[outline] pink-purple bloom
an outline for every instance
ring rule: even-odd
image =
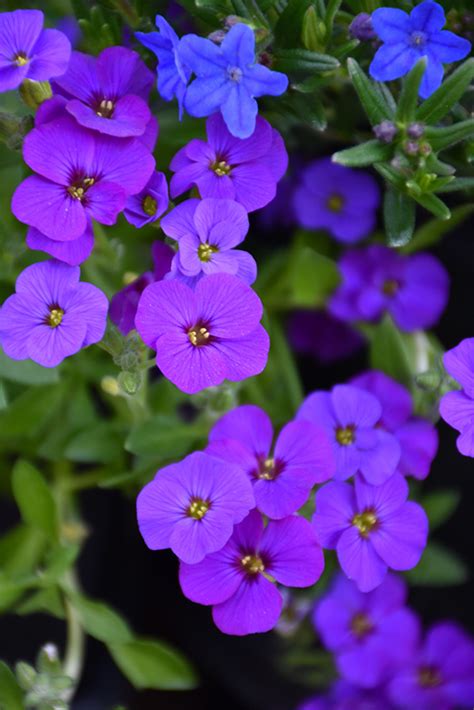
[[[376,180],[368,173],[338,165],[332,162],[330,158],[320,158],[307,166],[301,173],[300,183],[295,190],[293,198],[295,215],[301,226],[310,229],[324,229],[330,232],[335,239],[344,243],[354,243],[367,236],[374,228],[376,221],[376,211],[380,202],[380,191]]]
[[[220,551],[208,556],[200,563],[191,565],[182,563],[180,567],[180,583],[185,596],[194,602],[213,606],[212,615],[216,625],[222,632],[238,636],[269,631],[276,625],[282,609],[282,595],[269,577],[285,587],[307,587],[316,583],[324,568],[323,554],[311,525],[303,518],[292,516],[276,521],[270,521],[265,528],[260,514],[253,510],[243,522],[236,526],[233,534],[226,546]]]
[[[298,410],[297,419],[308,421],[326,431],[333,448],[336,464],[335,479],[344,480],[360,472],[368,482],[374,485],[381,485],[394,473],[400,460],[400,446],[395,436],[377,426],[382,414],[382,406],[376,397],[362,389],[351,385],[336,385],[331,392],[318,391],[309,395]]]
[[[457,447],[460,453],[466,456],[474,457],[474,338],[466,338],[454,348],[446,352],[443,358],[444,367],[450,376],[460,384],[462,390],[449,392],[442,397],[440,404],[440,415],[446,422],[460,433],[457,442]]]
[[[73,52],[66,72],[55,81],[55,86],[67,99],[65,108],[83,127],[116,137],[134,137],[143,135],[152,116],[147,101],[153,82],[153,74],[149,71],[136,52],[123,47],[116,46],[105,48],[97,58],[77,51]]]
[[[154,158],[140,141],[132,138],[122,139],[91,132],[80,126],[71,118],[61,118],[41,125],[30,132],[24,141],[23,152],[24,160],[36,174],[25,179],[15,191],[12,202],[12,211],[19,220],[37,229],[52,240],[65,241],[77,239],[83,235],[90,217],[105,225],[114,224],[120,211],[124,208],[128,196],[140,192],[146,184],[153,171],[155,163]]]
[[[26,244],[30,249],[44,252],[58,260],[66,263],[72,266],[77,266],[86,260],[92,252],[94,245],[94,235],[92,223],[88,219],[86,228],[83,234],[76,239],[66,241],[51,239],[34,227],[29,227],[26,237]]]
[[[342,360],[356,353],[362,348],[364,341],[361,335],[349,325],[323,310],[314,311],[310,310],[297,310],[291,314],[288,324],[288,333],[289,339],[296,351],[304,354],[313,356],[320,364],[327,365]]]
[[[374,245],[367,248],[349,251],[344,254],[339,263],[339,270],[343,281],[330,299],[329,309],[332,314],[345,321],[362,321],[377,322],[385,312],[389,313],[400,330],[409,332],[434,326],[438,321],[447,303],[449,291],[449,277],[443,265],[432,254],[420,253],[412,255],[403,255],[387,247]]]
[[[356,477],[354,486],[340,482],[331,482],[324,485],[316,494],[316,511],[312,520],[323,548],[335,549],[342,569],[349,579],[354,580],[361,592],[369,592],[381,584],[389,568],[399,571],[411,569],[417,565],[427,542],[428,526],[427,516],[420,505],[407,500],[408,488],[406,480],[397,472],[383,484],[378,486],[368,485],[360,476]]]
[[[262,303],[254,291],[235,276],[220,273],[206,276],[199,281],[194,290],[178,280],[167,280],[149,285],[141,297],[135,321],[137,329],[145,343],[156,351],[156,362],[162,373],[184,392],[192,394],[211,386],[217,386],[225,380],[238,381],[259,374],[266,366],[269,348],[269,337],[260,323],[263,311]]]
[[[381,687],[374,689],[364,689],[356,686],[342,679],[337,679],[326,694],[315,696],[307,700],[299,706],[297,710],[393,710],[393,707],[386,695],[385,689]]]
[[[355,584],[341,574],[336,577],[330,589],[316,605],[313,616],[314,625],[324,646],[334,654],[338,670],[343,678],[355,685],[367,688],[373,688],[384,683],[395,669],[400,668],[413,653],[418,642],[419,624],[416,614],[405,606],[407,594],[406,586],[401,578],[388,573],[379,587],[367,593],[360,592]]]
[[[164,173],[155,171],[146,185],[141,192],[128,197],[124,209],[124,216],[128,222],[139,228],[156,221],[163,215],[168,208],[169,201],[167,181]]]
[[[178,278],[192,287],[204,276],[216,273],[228,273],[236,276],[249,285],[255,281],[257,274],[257,266],[253,257],[248,252],[233,249],[245,239],[249,226],[247,213],[243,206],[231,200],[207,198],[202,200],[192,199],[181,203],[162,219],[161,226],[166,235],[178,241],[179,249],[172,264],[172,277]]]
[[[288,157],[281,135],[264,119],[257,116],[254,134],[244,139],[236,138],[229,131],[220,114],[214,114],[206,122],[207,140],[193,139],[176,154],[170,164],[170,168],[175,174],[170,181],[170,191],[173,198],[180,195],[194,186],[198,189],[201,197],[223,198],[235,200],[243,205],[248,212],[260,209],[272,201],[276,193],[276,185],[285,173],[288,165]]]
[[[280,519],[297,511],[307,500],[314,485],[328,480],[334,474],[334,459],[331,445],[325,432],[305,421],[294,421],[287,424],[279,434],[272,448],[273,428],[270,418],[262,409],[253,405],[244,405],[234,409],[219,419],[210,431],[207,452],[223,460],[241,467],[252,482],[257,509],[272,519]]]
[[[137,517],[140,531],[148,547],[154,551],[169,548],[183,561],[192,564],[201,562],[205,556],[222,549],[232,534],[234,525],[242,521],[254,506],[254,498],[250,482],[240,468],[218,460],[202,452],[194,452],[178,463],[172,464],[158,471],[154,479],[143,488],[137,499]]]
[[[65,73],[71,54],[71,46],[69,40],[62,32],[52,29],[43,29],[44,15],[40,10],[16,10],[11,12],[0,12],[0,93],[18,88],[25,79],[44,82]]]
[[[16,282],[16,292],[5,301],[0,309],[0,343],[5,353],[14,360],[30,359],[46,367],[55,367],[65,358],[76,353],[82,348],[101,340],[105,331],[108,303],[104,294],[94,285],[79,281],[80,269],[53,260],[32,264],[20,274]]]

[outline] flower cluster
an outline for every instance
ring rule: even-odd
[[[446,352],[443,359],[445,369],[448,373],[461,387],[461,391],[454,391],[446,393],[442,398],[440,404],[440,414],[443,419],[460,433],[457,442],[457,447],[460,453],[466,456],[474,457],[474,338],[466,338],[454,348]]]

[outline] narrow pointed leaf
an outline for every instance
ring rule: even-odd
[[[434,151],[438,152],[447,148],[455,144],[474,136],[474,119],[469,119],[455,124],[451,126],[441,127],[429,127],[426,129],[425,136],[430,143]]]
[[[397,119],[404,122],[415,121],[418,98],[419,89],[426,67],[427,62],[426,58],[421,58],[416,64],[406,77],[404,81],[397,108]]]
[[[432,193],[423,193],[419,195],[413,195],[414,199],[422,206],[433,214],[436,218],[443,220],[449,220],[451,217],[451,212],[445,203]]]
[[[360,167],[372,165],[372,164],[389,160],[394,149],[391,145],[382,143],[375,139],[357,146],[335,153],[332,157],[333,162],[349,167]]]
[[[423,102],[417,112],[417,120],[430,124],[434,124],[444,117],[450,111],[463,95],[470,85],[474,77],[474,58],[470,58],[455,70],[429,98]]]
[[[372,125],[376,125],[380,123],[384,120],[393,120],[393,113],[385,98],[378,89],[376,84],[369,79],[356,60],[349,58],[347,63],[349,74],[362,105]]]
[[[400,247],[406,245],[412,238],[415,226],[416,216],[415,202],[411,198],[397,190],[389,188],[385,193],[384,204],[384,219],[388,242],[391,247]]]

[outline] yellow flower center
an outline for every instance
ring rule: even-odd
[[[399,288],[399,282],[395,279],[389,279],[384,282],[382,289],[383,293],[388,296],[394,296],[397,292]]]
[[[110,100],[104,98],[100,103],[96,113],[100,117],[107,118],[111,118],[113,114],[114,110],[114,103]]]
[[[265,569],[262,559],[257,555],[245,555],[241,560],[241,564],[247,573],[251,575],[256,575],[259,573],[263,573]]]
[[[222,160],[217,160],[211,164],[211,168],[217,176],[221,177],[225,175],[229,175],[231,171],[231,167],[226,161]]]
[[[148,195],[143,199],[142,208],[145,213],[150,216],[155,216],[157,211],[157,201],[152,196]]]
[[[203,262],[208,262],[211,260],[212,254],[218,252],[218,248],[208,243],[201,243],[198,248],[198,255],[199,259]]]
[[[187,510],[187,515],[192,518],[196,520],[202,520],[208,511],[210,507],[210,502],[199,498],[195,498],[191,500],[191,501],[189,506]]]
[[[210,334],[206,327],[200,327],[196,326],[189,330],[187,334],[190,341],[192,345],[197,347],[209,344]]]
[[[442,679],[440,673],[433,667],[426,666],[420,668],[418,672],[418,682],[421,687],[426,688],[433,688],[438,686],[442,683]]]
[[[95,184],[95,179],[91,177],[87,177],[80,181],[76,182],[67,188],[67,191],[72,198],[82,201],[88,189]]]
[[[374,627],[370,619],[364,613],[358,613],[354,615],[351,621],[350,628],[354,635],[358,638],[362,638],[372,631]]]
[[[14,58],[14,63],[19,67],[25,66],[29,61],[29,59],[23,52],[19,52]]]
[[[61,324],[64,314],[64,310],[57,306],[51,306],[49,314],[46,318],[46,324],[53,328],[57,327]]]
[[[338,213],[342,211],[345,202],[344,197],[338,194],[332,194],[327,201],[327,206],[329,210],[335,213]]]
[[[367,510],[363,512],[356,514],[351,521],[353,525],[357,527],[361,536],[362,537],[367,538],[370,532],[374,529],[377,524],[377,518],[373,510]]]
[[[341,445],[346,446],[353,444],[355,440],[355,435],[354,426],[350,425],[345,427],[338,427],[336,430],[336,438],[337,442]]]
[[[259,479],[268,480],[274,480],[277,473],[275,464],[275,460],[272,456],[268,458],[264,459],[261,463],[257,476]]]

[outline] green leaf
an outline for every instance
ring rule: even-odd
[[[65,614],[62,596],[57,587],[52,586],[35,592],[15,607],[15,613],[21,616],[36,613],[45,613],[60,619],[65,619]]]
[[[370,80],[353,57],[347,60],[348,70],[355,89],[358,95],[362,105],[372,125],[376,125],[380,123],[384,120],[393,120],[394,115],[385,98],[375,83]]]
[[[422,57],[415,65],[404,80],[398,104],[396,117],[399,121],[407,123],[415,121],[416,116],[416,112],[418,101],[419,88],[426,68],[427,62],[426,57]]]
[[[7,396],[5,389],[4,383],[0,380],[0,410],[1,410],[5,409],[8,405],[8,401]]]
[[[353,147],[335,153],[332,157],[333,162],[349,167],[362,167],[389,160],[393,152],[393,148],[391,145],[382,143],[375,139]]]
[[[2,661],[0,661],[0,706],[1,710],[24,710],[23,698],[23,694],[11,669]]]
[[[0,538],[0,569],[5,573],[14,578],[33,573],[38,566],[42,558],[47,540],[46,536],[40,533],[37,528],[26,525],[20,525],[9,530],[5,535]]]
[[[311,5],[311,0],[289,0],[285,8],[281,14],[274,29],[275,40],[278,46],[284,48],[293,47],[299,44],[303,20],[305,14],[307,10]]]
[[[461,205],[453,209],[450,221],[441,221],[437,219],[433,219],[424,224],[416,231],[414,236],[410,243],[403,248],[403,252],[408,254],[431,247],[439,241],[442,237],[461,224],[474,212],[474,204],[469,204],[465,205]]]
[[[429,142],[435,152],[441,151],[455,144],[474,136],[474,119],[469,119],[449,126],[441,127],[427,127],[424,136]]]
[[[453,489],[446,489],[432,492],[422,498],[421,504],[429,518],[430,528],[430,532],[439,527],[444,523],[451,518],[459,504],[461,496],[460,491]]]
[[[0,377],[12,381],[28,385],[32,385],[51,384],[59,381],[59,372],[57,368],[45,368],[29,360],[21,361],[15,361],[8,357],[0,347]]]
[[[406,245],[412,238],[415,226],[416,218],[416,213],[415,202],[411,198],[397,190],[388,188],[385,194],[384,201],[384,220],[388,243],[391,247],[400,247]]]
[[[278,320],[275,317],[271,319],[270,330],[271,346],[278,359],[280,376],[284,383],[292,406],[293,413],[295,414],[303,399],[304,393],[298,369],[293,354],[283,330]]]
[[[127,643],[133,639],[133,635],[127,623],[118,613],[102,602],[92,600],[82,595],[65,590],[71,604],[78,614],[82,625],[88,634],[102,642],[118,644]]]
[[[389,316],[387,315],[374,329],[371,340],[370,351],[370,364],[373,369],[381,370],[410,389],[413,387],[413,381],[408,351],[401,334],[398,330]]]
[[[14,496],[24,521],[30,525],[39,529],[51,538],[56,538],[58,534],[58,515],[55,500],[46,482],[38,470],[25,460],[18,460],[14,467],[12,474],[12,487]]]
[[[123,437],[110,422],[101,422],[84,429],[72,437],[65,448],[64,455],[72,461],[87,463],[108,463],[116,460],[122,456],[123,446]]]
[[[474,190],[474,177],[472,178],[456,178],[451,182],[447,185],[437,190],[438,193],[449,193],[464,190]]]
[[[468,569],[464,562],[451,550],[437,543],[430,542],[424,552],[420,562],[415,568],[406,574],[410,583],[417,586],[452,586],[462,584],[467,581],[469,574]]]
[[[274,67],[276,70],[291,74],[321,73],[336,70],[340,65],[339,61],[335,58],[329,55],[310,51],[305,49],[282,49],[276,53]]]
[[[190,425],[179,420],[175,417],[156,415],[156,416],[134,427],[125,443],[126,450],[138,455],[153,456],[159,459],[176,458],[185,454],[207,436],[209,428],[209,423],[199,422]]]
[[[412,194],[413,198],[422,206],[440,220],[446,221],[451,219],[451,212],[445,203],[432,193],[424,193],[420,194]]]
[[[109,650],[116,664],[128,679],[137,689],[189,690],[197,686],[197,679],[194,671],[182,655],[164,643],[149,639],[138,639],[125,644],[108,644]]]
[[[464,94],[469,87],[474,77],[474,58],[470,58],[456,69],[428,99],[423,102],[417,112],[417,120],[429,124],[435,124],[449,112]]]
[[[47,385],[29,389],[12,401],[7,409],[0,410],[0,440],[9,440],[13,437],[23,436],[29,438],[36,436],[47,427],[49,421],[61,403],[65,391],[61,385],[51,386]]]
[[[8,610],[26,590],[35,585],[36,581],[32,576],[19,579],[13,579],[0,572],[0,612]]]

